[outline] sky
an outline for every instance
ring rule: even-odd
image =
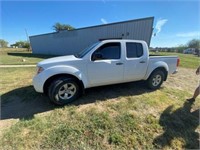
[[[187,44],[188,41],[195,38],[200,38],[200,0],[135,0],[96,0],[92,1],[78,0],[73,1],[65,0],[60,1],[50,0],[45,0],[41,1],[37,0],[25,0],[21,1],[7,0],[0,0],[0,39],[3,39],[9,42],[9,44],[13,44],[18,41],[23,40],[27,40],[26,31],[29,36],[53,32],[53,25],[57,22],[65,24],[69,24],[75,28],[79,28],[104,24],[149,17],[154,17],[153,33],[157,36],[152,36],[150,47],[174,47],[183,44]]]

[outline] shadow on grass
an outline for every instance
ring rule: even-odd
[[[151,92],[152,90],[147,89],[146,86],[145,82],[141,81],[137,82],[125,83],[120,84],[110,85],[97,87],[86,89],[84,96],[83,96],[76,101],[72,102],[71,105],[82,105],[91,103],[95,103],[97,101],[105,101],[111,99],[113,99],[126,96],[141,95],[141,94]]]
[[[185,142],[185,144],[183,148],[190,149],[198,149],[199,147],[199,134],[196,132],[195,131],[199,125],[199,109],[194,111],[191,110],[193,102],[188,102],[186,101],[182,107],[174,111],[173,110],[173,106],[170,106],[162,113],[160,117],[159,124],[163,127],[164,131],[164,133],[156,138],[153,143],[155,146],[155,147],[160,149],[165,147],[166,146],[171,146],[172,144],[172,140],[176,138],[182,138]],[[175,143],[173,144],[178,144],[176,143]]]
[[[32,86],[29,86],[25,87],[19,88],[4,94],[1,97],[1,118],[2,120],[5,119],[17,118],[22,119],[30,119],[34,117],[34,114],[45,112],[51,110],[55,108],[49,101],[48,98],[41,94],[35,92],[34,88]]]
[[[23,87],[9,92],[2,95],[1,100],[2,101],[1,108],[1,119],[19,118],[20,119],[30,119],[34,117],[34,114],[45,112],[56,108],[57,106],[53,105],[49,100],[48,97],[42,94],[36,93],[33,87],[31,86],[26,86],[28,87]],[[136,82],[132,83],[129,83],[114,85],[105,86],[87,89],[85,94],[77,100],[69,104],[70,105],[75,105],[77,106],[95,102],[98,101],[105,101],[110,99],[115,98],[126,96],[139,95],[150,91],[145,88],[146,85],[142,82]]]
[[[27,57],[34,58],[48,58],[57,57],[54,55],[50,55],[36,54],[21,52],[22,53],[18,52],[17,53],[15,52],[9,52],[6,54],[13,56]]]

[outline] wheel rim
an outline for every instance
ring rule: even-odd
[[[67,83],[63,85],[62,85],[59,90],[58,93],[59,98],[64,99],[62,100],[67,100],[73,97],[75,94],[77,90],[75,85],[71,83]]]
[[[157,86],[161,83],[162,79],[161,75],[155,75],[152,80],[152,84],[153,86]]]

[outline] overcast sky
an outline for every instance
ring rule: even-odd
[[[0,37],[12,44],[20,40],[27,40],[26,35],[25,28],[29,35],[34,35],[53,32],[52,26],[57,22],[65,24],[69,24],[77,28],[85,27],[116,22],[129,20],[148,17],[155,17],[154,24],[154,32],[156,36],[152,38],[150,47],[170,47],[177,46],[181,44],[185,44],[191,39],[200,37],[200,1],[196,0],[172,1],[173,0],[163,1],[160,0],[152,1],[143,0],[139,1],[134,0],[112,1],[105,0],[93,1],[51,1],[39,1],[35,0],[29,1],[10,1],[1,1],[1,24]]]

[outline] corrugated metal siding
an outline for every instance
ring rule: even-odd
[[[117,38],[129,39],[142,40],[146,41],[149,46],[150,42],[153,28],[153,17],[149,18],[146,18],[142,19],[123,22],[117,23],[98,26],[79,29],[74,30],[70,31],[60,31],[60,32],[41,35],[33,36],[30,37],[31,46],[32,46],[33,53],[38,54],[44,54],[63,55],[67,55],[74,54],[80,51],[86,47],[96,42],[100,39]]]

